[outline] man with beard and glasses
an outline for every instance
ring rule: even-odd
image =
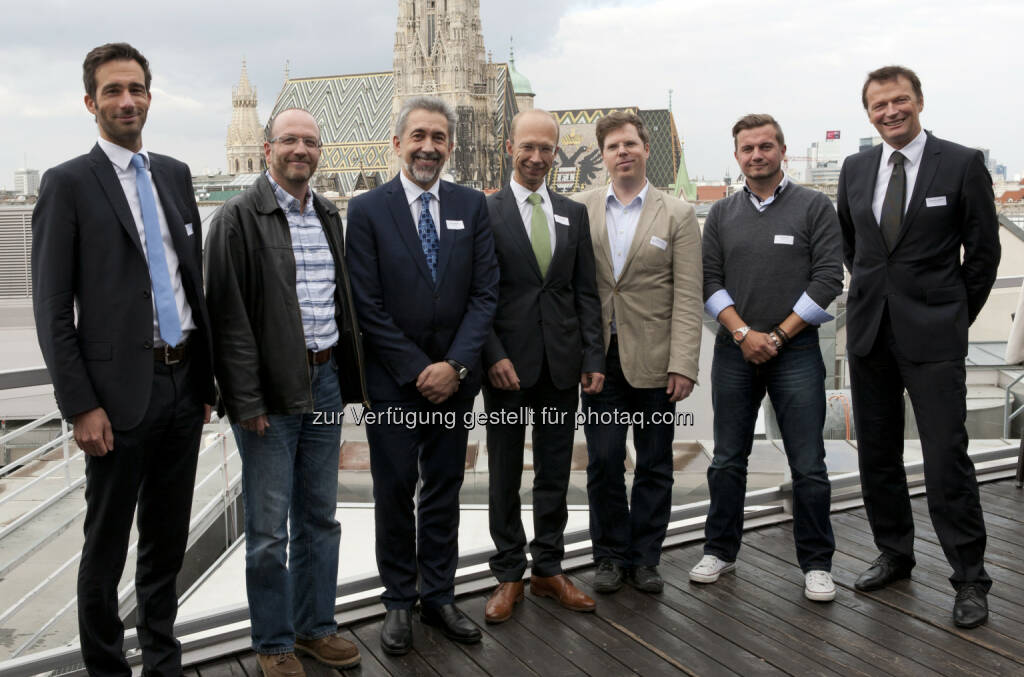
[[[793,531],[798,562],[805,576],[805,597],[815,601],[832,601],[836,591],[830,572],[835,543],[830,521],[830,491],[822,432],[826,412],[824,364],[819,347],[817,326],[833,318],[825,309],[842,289],[841,240],[836,212],[825,195],[792,182],[781,167],[786,148],[781,127],[771,115],[748,114],[736,122],[732,130],[736,159],[745,178],[743,189],[712,205],[703,233],[703,262],[705,311],[720,324],[714,352],[711,381],[714,418],[714,455],[708,471],[710,506],[705,526],[704,556],[689,572],[690,581],[713,584],[724,572],[733,571],[742,536],[747,469],[758,411],[766,391],[775,409],[793,479]]]
[[[177,607],[175,583],[185,552],[200,436],[214,399],[208,316],[204,299],[201,263],[202,233],[188,166],[172,158],[145,150],[141,137],[151,100],[151,75],[147,58],[127,43],[110,43],[91,50],[83,63],[86,107],[96,120],[100,137],[90,152],[46,171],[33,216],[32,268],[33,302],[38,338],[62,416],[72,421],[74,438],[86,455],[84,543],[78,573],[78,613],[82,658],[90,676],[129,676],[132,671],[123,653],[124,627],[118,612],[118,584],[126,561],[133,518],[137,508],[136,620],[144,674],[171,677],[182,674],[181,648],[173,633]]]
[[[346,668],[360,663],[358,647],[337,634],[335,611],[340,535],[336,514],[342,402],[366,402],[357,325],[345,266],[342,224],[337,208],[309,187],[320,157],[320,131],[314,118],[303,109],[285,109],[272,119],[264,147],[268,169],[248,190],[228,201],[216,214],[207,243],[206,261],[218,383],[241,455],[246,543],[246,583],[251,621],[252,644],[266,677],[293,677],[304,673],[295,651],[310,655],[328,666]]]
[[[374,489],[377,566],[385,589],[382,599],[387,611],[381,634],[382,649],[389,654],[405,654],[412,646],[411,608],[420,601],[422,622],[439,627],[447,637],[466,644],[480,641],[480,630],[453,605],[454,576],[458,557],[459,491],[463,481],[468,431],[463,423],[480,388],[483,373],[480,357],[497,305],[498,269],[484,195],[438,178],[453,147],[454,114],[446,103],[434,97],[414,97],[404,102],[397,117],[393,146],[403,166],[393,181],[352,199],[348,207],[347,252],[357,312],[365,338],[367,382],[376,416],[367,426]],[[415,511],[413,502],[418,479],[422,482]],[[418,425],[406,425],[414,417]]]

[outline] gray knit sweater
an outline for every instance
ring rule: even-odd
[[[766,331],[786,318],[805,292],[820,308],[825,309],[843,288],[841,233],[835,209],[823,193],[790,182],[763,212],[759,212],[743,189],[713,205],[705,222],[702,245],[705,301],[720,290],[727,289],[741,318],[755,330]]]

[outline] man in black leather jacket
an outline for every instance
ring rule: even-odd
[[[214,218],[207,244],[206,265],[216,368],[223,404],[231,421],[243,464],[246,546],[246,577],[254,648],[266,676],[303,674],[294,651],[299,650],[332,667],[348,667],[360,662],[357,647],[337,635],[334,617],[340,532],[335,513],[343,400],[367,403],[358,330],[345,264],[342,226],[337,207],[310,190],[309,181],[319,161],[320,139],[318,125],[307,111],[292,109],[281,111],[270,124],[270,138],[264,145],[269,171],[244,193],[227,202]]]

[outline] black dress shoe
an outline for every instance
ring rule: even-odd
[[[448,639],[466,644],[473,644],[481,641],[481,630],[453,604],[445,604],[440,606],[422,605],[421,610],[421,618],[424,623],[439,628]]]
[[[965,584],[957,593],[953,610],[953,619],[955,626],[963,628],[975,628],[985,623],[988,618],[987,594],[981,587],[975,584]]]
[[[645,592],[658,594],[662,592],[664,584],[663,579],[656,566],[641,566],[630,569],[627,580],[630,584],[637,589]]]
[[[909,578],[911,570],[913,565],[902,564],[896,557],[883,553],[877,558],[867,570],[858,577],[854,584],[856,589],[860,591],[870,591],[883,588],[896,581]]]
[[[625,574],[624,570],[621,566],[609,559],[602,559],[597,562],[597,566],[593,582],[593,587],[596,592],[603,593],[613,593],[620,589],[625,578]]]
[[[412,632],[411,611],[407,609],[392,609],[387,611],[381,633],[381,646],[385,653],[392,655],[402,655],[408,653],[412,646],[413,641]]]

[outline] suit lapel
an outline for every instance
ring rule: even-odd
[[[560,265],[560,259],[564,257],[568,245],[569,231],[569,227],[564,224],[559,224],[556,218],[554,223],[555,239],[555,246],[550,264],[549,263],[548,274],[558,265]],[[560,195],[553,193],[549,188],[548,193],[551,198],[553,215],[557,217],[560,215],[568,217],[564,214],[558,212],[567,212],[564,206],[568,199]]]
[[[631,245],[626,258],[620,277],[624,276],[636,256],[648,238],[648,234],[655,222],[660,212],[664,207],[661,194],[651,186],[648,190],[639,218]]]
[[[515,245],[519,251],[519,257],[534,273],[538,279],[543,279],[530,241],[526,234],[526,227],[523,222],[518,203],[510,186],[506,186],[496,197],[500,204],[500,210],[501,218],[498,227],[503,228],[507,236]]]
[[[122,187],[110,160],[97,143],[89,154],[93,170],[115,214],[139,253],[145,258],[142,248],[140,236]]]
[[[916,216],[925,200],[926,195],[935,176],[941,159],[941,152],[938,142],[929,133],[921,158],[921,163],[907,210],[894,249],[906,233]]]
[[[397,230],[399,237],[404,243],[421,273],[429,284],[434,285],[426,260],[418,234],[418,226],[413,222],[409,205],[406,198],[406,193],[398,175],[388,185],[387,203],[392,215],[392,222]]]
[[[599,262],[606,266],[609,278],[614,279],[614,267],[611,255],[611,247],[606,218],[607,202],[606,192],[598,191],[594,197],[596,203],[590,213],[592,236],[592,245],[595,251],[595,262]],[[596,237],[593,236],[596,232]]]

